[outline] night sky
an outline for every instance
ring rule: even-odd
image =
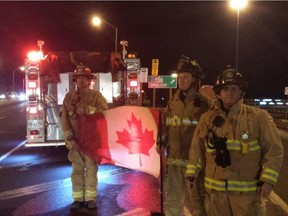
[[[235,67],[237,12],[231,9],[227,1],[154,2],[150,1],[141,2],[137,1],[115,2],[108,1],[104,2],[73,2],[37,2],[18,2],[0,2],[0,93],[7,90],[11,87],[12,71],[19,66],[23,65],[27,52],[32,49],[37,50],[37,40],[44,40],[45,44],[43,48],[44,52],[55,51],[90,51],[105,52],[114,50],[114,42],[115,30],[107,25],[101,30],[91,26],[90,20],[93,15],[99,15],[104,19],[118,28],[118,41],[125,39],[129,42],[128,50],[137,52],[141,61],[142,67],[148,67],[151,72],[151,62],[154,57],[160,60],[159,75],[170,74],[175,67],[178,58],[183,54],[196,59],[206,73],[206,77],[202,84],[213,84],[218,75],[228,63]],[[284,89],[288,84],[288,2],[282,1],[252,1],[240,14],[239,39],[239,71],[250,84],[245,98],[285,98]],[[18,70],[15,74],[15,87],[21,89],[23,76]],[[117,50],[121,48],[120,43]]]

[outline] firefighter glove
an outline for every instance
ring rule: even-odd
[[[271,194],[273,187],[273,186],[268,183],[264,182],[260,182],[256,185],[258,186],[257,189],[257,193],[262,196],[269,196]]]

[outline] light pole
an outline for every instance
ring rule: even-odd
[[[12,73],[13,73],[12,82],[12,92],[14,92],[14,84],[15,76],[15,72],[19,70],[24,71],[24,67],[19,67],[15,69],[14,69]]]
[[[105,20],[98,17],[93,17],[92,20],[92,24],[95,26],[100,26],[101,24],[101,22],[103,22],[107,24],[109,26],[115,30],[115,50],[114,48],[115,53],[117,52],[117,48],[118,34],[118,28],[115,26],[111,24]]]
[[[237,24],[236,41],[236,47],[235,64],[235,68],[237,72],[238,70],[238,62],[239,56],[238,58],[239,48],[239,28],[240,14],[240,10],[246,7],[248,2],[248,0],[230,0],[230,5],[233,9],[237,10]]]

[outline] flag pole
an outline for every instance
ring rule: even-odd
[[[162,163],[163,155],[165,153],[161,152],[159,155],[160,159],[160,211],[161,211],[160,213],[158,212],[151,213],[151,216],[165,216],[164,211],[164,198],[163,175],[163,170],[164,172],[163,165],[163,161]],[[164,145],[162,137],[162,114],[160,109],[158,119],[158,127],[157,140],[157,144],[162,151],[163,144]]]

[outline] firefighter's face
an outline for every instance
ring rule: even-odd
[[[86,76],[77,76],[76,80],[76,84],[78,88],[84,88],[90,85],[91,79],[90,79]]]
[[[183,90],[181,91],[186,91],[190,88],[191,84],[196,82],[197,80],[197,79],[193,77],[191,73],[187,72],[182,72],[178,74],[178,85],[179,89]]]
[[[229,109],[242,98],[243,92],[238,85],[231,84],[223,87],[220,92],[217,96],[218,99],[222,100],[224,107]]]

